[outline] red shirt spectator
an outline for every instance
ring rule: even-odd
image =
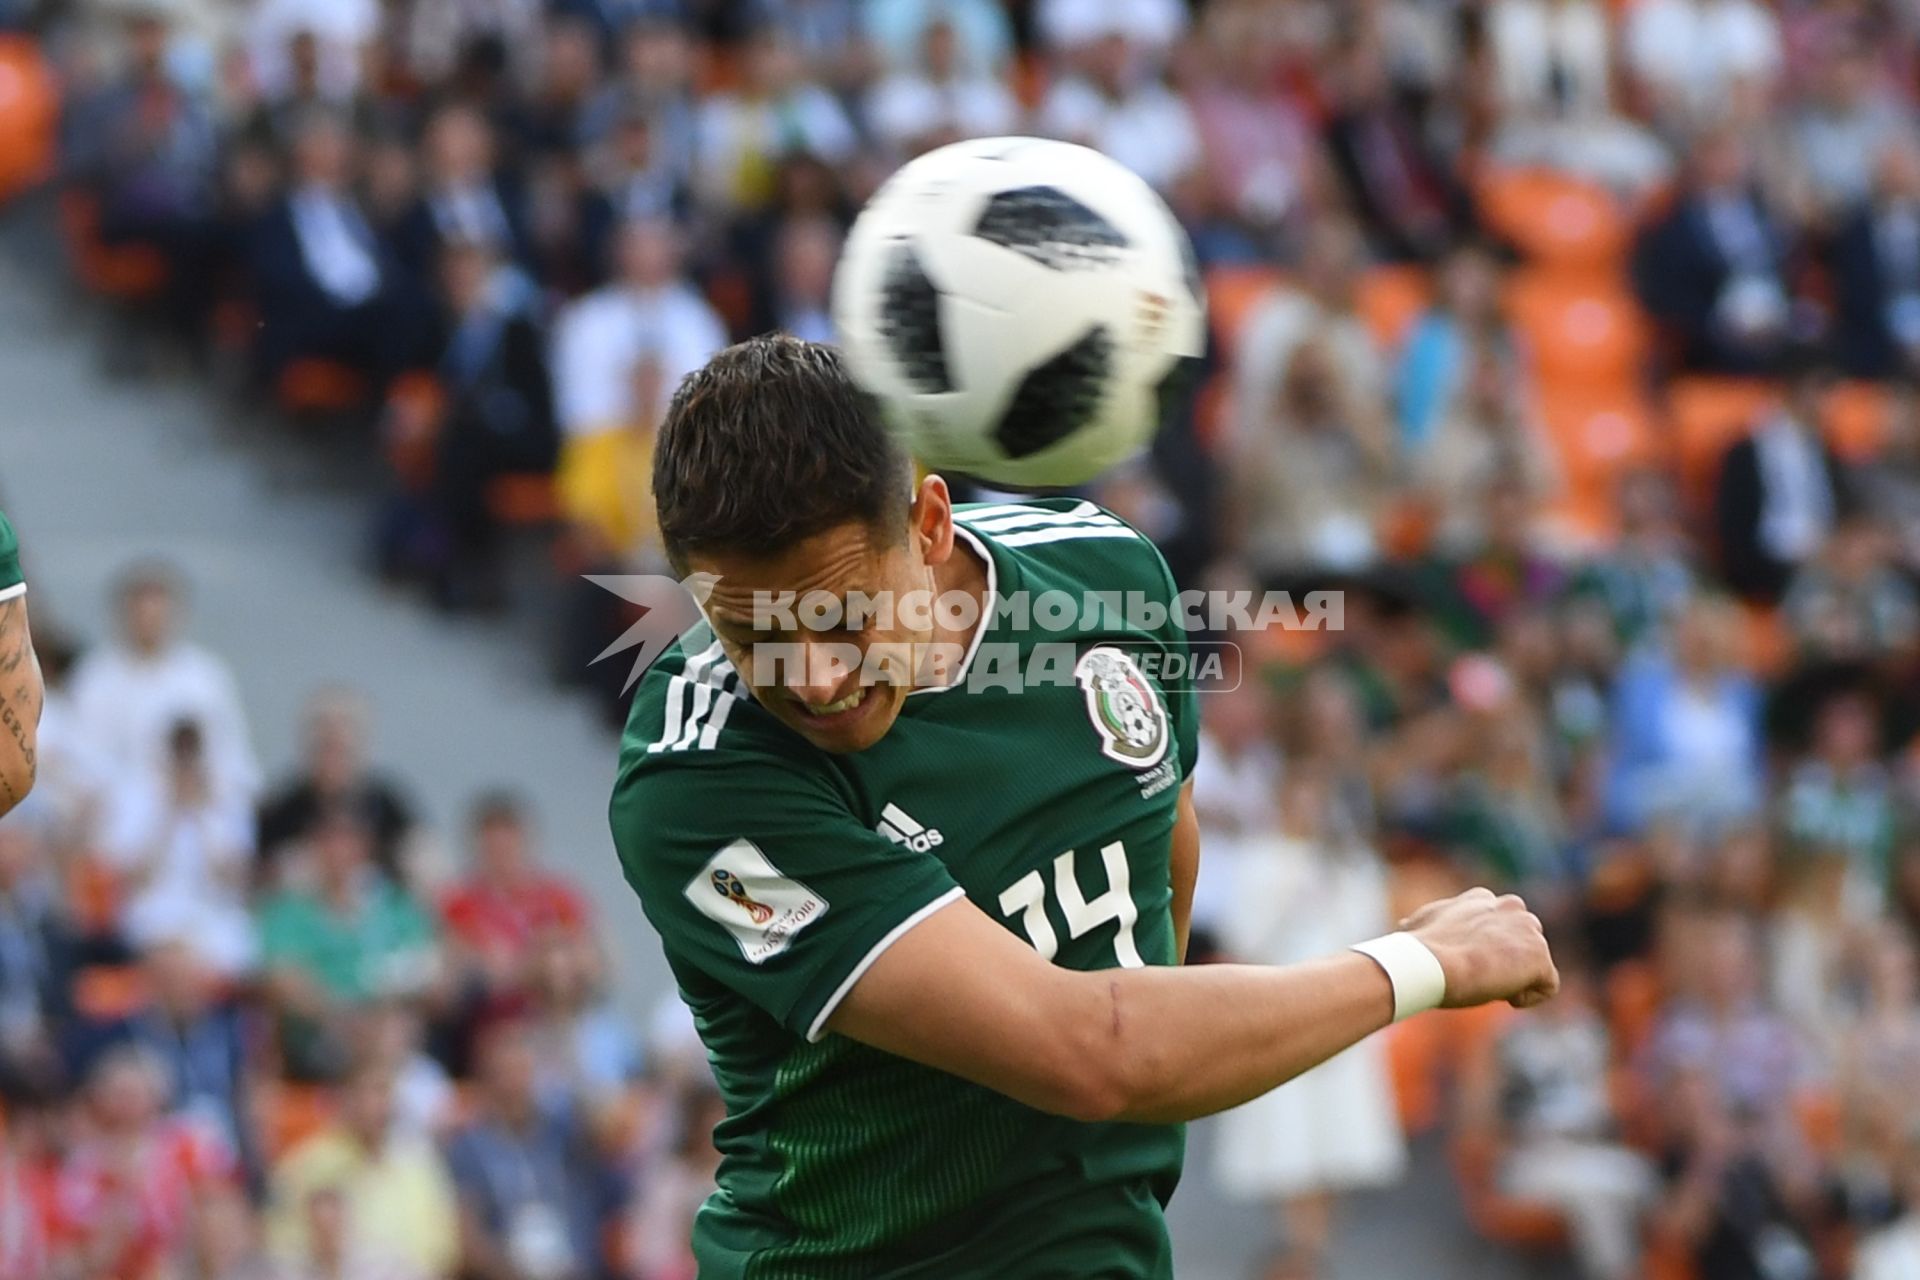
[[[442,900],[441,911],[448,932],[489,987],[518,987],[530,960],[534,941],[548,930],[576,931],[586,928],[588,917],[584,898],[569,881],[536,865],[530,851],[525,819],[517,801],[502,795],[489,795],[476,804],[474,820],[474,864],[471,874],[451,887]]]
[[[144,1049],[128,1048],[108,1054],[92,1074],[88,1102],[94,1131],[73,1149],[57,1176],[53,1190],[53,1223],[57,1254],[78,1263],[84,1275],[110,1275],[119,1280],[142,1280],[159,1274],[190,1242],[200,1199],[210,1191],[230,1189],[237,1169],[233,1153],[211,1128],[182,1117],[161,1115],[163,1081],[159,1065]]]

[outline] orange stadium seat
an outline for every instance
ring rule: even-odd
[[[1493,1140],[1477,1135],[1461,1134],[1452,1142],[1451,1161],[1468,1219],[1482,1236],[1505,1247],[1534,1251],[1548,1251],[1563,1248],[1568,1238],[1566,1217],[1557,1206],[1507,1192],[1500,1187],[1498,1177],[1499,1147]]]
[[[0,35],[0,201],[43,181],[52,170],[56,151],[56,129],[59,112],[59,94],[54,74],[33,39],[18,35]]]
[[[262,1126],[269,1158],[275,1160],[325,1128],[335,1114],[336,1104],[332,1091],[323,1086],[283,1083],[272,1084],[264,1089],[261,1096]]]
[[[495,477],[488,487],[487,501],[489,509],[496,519],[505,524],[533,526],[554,523],[561,518],[561,504],[553,477],[545,472],[508,473]]]
[[[1390,350],[1398,347],[1431,299],[1432,287],[1428,274],[1422,267],[1411,265],[1386,265],[1370,269],[1360,281],[1356,300],[1357,310],[1379,344]]]
[[[1267,295],[1283,281],[1283,274],[1275,268],[1263,265],[1214,267],[1205,277],[1211,322],[1226,357],[1231,359],[1254,311]]]
[[[1773,385],[1763,380],[1697,376],[1676,379],[1668,390],[1667,407],[1678,475],[1690,495],[1700,496],[1711,483],[1725,449],[1746,434],[1777,393]]]
[[[1534,264],[1564,268],[1609,269],[1623,263],[1632,237],[1632,226],[1625,210],[1611,193],[1596,185],[1547,170],[1525,169],[1495,169],[1481,180],[1476,191],[1480,212],[1490,229]]]
[[[1765,678],[1773,678],[1785,672],[1791,664],[1794,654],[1794,642],[1780,609],[1749,604],[1742,606],[1742,661],[1749,670]]]
[[[1838,384],[1829,395],[1823,407],[1825,415],[1824,430],[1828,442],[1838,455],[1849,461],[1863,461],[1876,456],[1887,433],[1889,419],[1894,409],[1894,396],[1886,385],[1864,380],[1853,380]]]
[[[1647,325],[1637,303],[1620,282],[1536,267],[1518,272],[1507,289],[1506,303],[1510,318],[1527,343],[1542,381],[1564,386],[1619,387],[1631,381],[1647,348]]]
[[[1543,387],[1538,405],[1543,425],[1555,447],[1564,483],[1564,493],[1549,515],[1581,538],[1604,538],[1615,528],[1615,498],[1622,475],[1657,462],[1663,449],[1649,406],[1636,388],[1590,390],[1549,385]]]
[[[80,970],[73,984],[72,998],[75,1011],[87,1019],[98,1022],[113,1022],[125,1019],[145,1006],[148,992],[143,971],[137,965],[93,965]]]
[[[100,295],[125,301],[146,301],[156,296],[166,286],[169,273],[165,258],[153,247],[140,244],[107,245],[99,237],[100,210],[97,201],[88,194],[75,190],[64,193],[59,206],[60,227],[75,275],[87,289]]]
[[[318,358],[302,358],[290,362],[279,374],[275,387],[276,402],[288,413],[298,416],[321,416],[349,412],[365,405],[370,392],[368,380],[360,371],[339,362]]]

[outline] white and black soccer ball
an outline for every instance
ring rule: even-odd
[[[832,312],[853,375],[880,402],[887,421],[921,463],[1011,488],[1066,487],[1085,483],[1145,447],[1205,343],[1204,296],[1188,237],[1148,183],[1113,160],[1084,147],[1058,141],[1014,137],[964,141],[931,151],[904,166],[880,188],[852,228],[834,280]]]

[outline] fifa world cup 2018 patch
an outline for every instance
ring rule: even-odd
[[[1131,656],[1121,649],[1105,645],[1094,647],[1081,656],[1075,668],[1075,678],[1084,691],[1088,717],[1101,742],[1101,750],[1107,757],[1138,770],[1152,769],[1164,757],[1170,735],[1167,715],[1158,693]]]
[[[828,909],[828,902],[805,884],[783,874],[752,841],[741,838],[722,848],[684,888],[684,895],[699,912],[729,930],[749,963],[759,965],[785,951],[800,931],[822,917]]]

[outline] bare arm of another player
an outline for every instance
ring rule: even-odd
[[[41,672],[31,643],[26,598],[22,595],[0,603],[0,815],[17,806],[33,786],[37,771],[37,734],[43,699]]]
[[[1190,778],[1181,788],[1170,847],[1171,908],[1179,960],[1183,963],[1187,956],[1191,914],[1200,856],[1200,832],[1192,795],[1192,782]]]
[[[1259,1096],[1389,1024],[1395,1011],[1392,985],[1376,961],[1355,951],[1285,968],[1235,965],[1123,968],[1085,972],[1053,966],[970,903],[961,899],[932,914],[880,954],[829,1019],[828,1029],[883,1050],[948,1071],[1046,1111],[1085,1120],[1169,1123],[1201,1118]],[[1547,999],[1559,983],[1538,921],[1517,898],[1478,889],[1425,907],[1404,923],[1441,961],[1449,1008],[1507,1000],[1523,1007]]]

